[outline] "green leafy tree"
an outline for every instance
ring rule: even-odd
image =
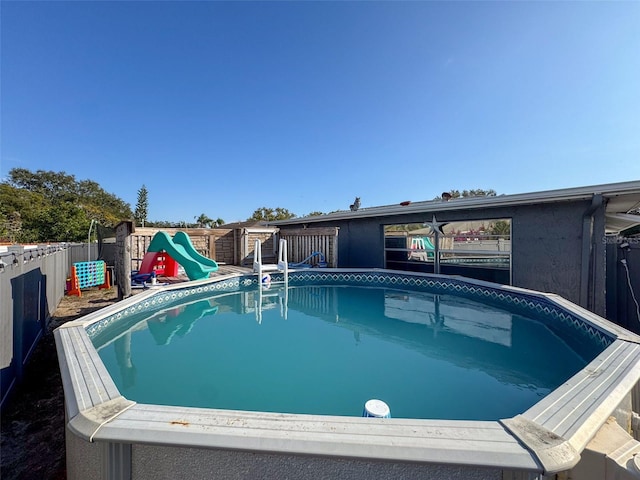
[[[8,231],[8,219],[6,215],[0,211],[0,241],[5,241],[9,240]]]
[[[195,216],[196,223],[199,228],[203,228],[210,227],[214,220],[209,217],[204,213],[203,213],[196,217]]]
[[[83,209],[74,204],[61,202],[51,206],[42,212],[38,224],[38,231],[42,240],[59,241],[85,241],[91,223]]]
[[[137,201],[134,214],[134,218],[137,224],[140,224],[143,228],[147,220],[148,212],[148,191],[144,183],[138,191]]]
[[[51,205],[41,194],[18,188],[0,182],[0,211],[6,219],[8,240],[12,242],[25,243],[37,242],[46,238],[41,238],[38,232],[38,225],[42,214]],[[16,229],[15,221],[18,216],[20,219],[20,228]]]
[[[16,242],[63,241],[84,241],[92,220],[96,220],[104,226],[114,226],[121,220],[132,216],[130,205],[102,189],[96,182],[89,180],[77,181],[74,176],[65,173],[39,170],[34,173],[26,169],[17,168],[11,170],[6,180],[0,183],[0,213],[8,222],[10,217],[15,218],[14,212],[20,213],[20,230],[12,230]]]
[[[497,235],[509,237],[511,232],[510,222],[503,220],[498,220],[491,224],[487,230],[490,235]]]
[[[64,172],[58,172],[39,170],[34,173],[27,169],[19,168],[14,168],[9,173],[8,184],[31,192],[40,194],[45,198],[52,200],[66,198],[69,194],[74,195],[78,194],[79,187],[73,175],[69,175]]]
[[[218,218],[214,221],[213,226],[215,227],[219,227],[225,224],[225,222],[222,218]]]
[[[275,209],[272,208],[262,207],[255,210],[253,214],[247,221],[271,221],[284,220],[296,217],[296,215],[288,211],[287,209],[279,207]]]
[[[78,182],[76,190],[76,200],[81,207],[85,212],[88,218],[98,221],[101,225],[108,226],[114,226],[123,219],[128,219],[132,217],[130,205],[114,195],[108,193],[101,188],[96,182],[88,180]]]
[[[7,216],[6,230],[7,232],[9,241],[12,243],[16,242],[19,237],[20,239],[22,232],[22,223],[21,216],[19,212],[13,212]]]
[[[385,232],[409,232],[425,228],[423,223],[413,223],[411,224],[399,224],[389,225],[385,226]]]
[[[324,215],[324,213],[320,211],[314,211],[309,213],[304,217],[319,216]]]
[[[480,189],[463,190],[462,192],[456,189],[452,189],[451,191],[445,192],[441,195],[434,198],[434,200],[441,200],[446,197],[449,199],[463,198],[485,196],[496,196],[497,194],[495,190],[491,189],[488,190]]]
[[[176,228],[182,226],[182,225],[175,222],[165,221],[148,221],[145,225],[149,227],[160,228]]]

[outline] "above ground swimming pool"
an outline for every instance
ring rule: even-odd
[[[384,287],[333,285],[271,285],[260,287],[255,285],[230,293],[203,293],[150,304],[156,307],[136,313],[116,325],[104,329],[100,323],[88,328],[88,334],[118,389],[126,398],[142,403],[237,410],[328,415],[361,416],[366,399],[383,399],[392,408],[394,418],[497,420],[522,413],[581,369],[606,348],[603,339],[562,324],[552,331],[553,318],[538,314],[545,322],[513,311],[458,295]],[[554,356],[540,355],[540,345],[553,352]],[[579,353],[570,344],[581,347]]]
[[[109,478],[102,468],[92,471],[76,457],[96,456],[109,471],[126,471],[124,478],[153,478],[163,472],[185,477],[247,478],[247,470],[262,465],[256,475],[301,478],[345,475],[358,478],[453,478],[461,471],[464,478],[502,478],[507,472],[554,473],[574,466],[584,446],[610,415],[630,415],[631,390],[640,379],[638,337],[554,295],[450,277],[379,270],[321,270],[291,271],[286,286],[276,283],[283,278],[276,273],[270,286],[260,285],[255,275],[221,277],[151,290],[56,330],[67,406],[70,478]],[[392,418],[362,418],[364,401],[380,398],[390,406]]]

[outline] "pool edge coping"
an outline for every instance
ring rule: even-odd
[[[525,470],[549,475],[570,468],[579,461],[582,448],[586,445],[585,438],[590,439],[629,392],[587,379],[582,382],[600,391],[600,397],[592,402],[590,417],[597,413],[598,418],[590,419],[588,432],[580,431],[580,441],[560,435],[545,422],[539,423],[531,418],[534,407],[511,419],[481,422],[451,421],[413,420],[408,424],[414,432],[421,429],[427,435],[433,425],[439,425],[439,435],[433,436],[413,437],[423,443],[407,454],[407,445],[389,446],[366,444],[365,452],[351,440],[345,441],[349,434],[336,433],[335,417],[316,415],[294,415],[274,414],[299,421],[303,431],[306,422],[325,424],[326,430],[315,433],[329,435],[322,441],[311,441],[301,444],[299,439],[293,443],[274,435],[269,441],[245,442],[250,436],[251,422],[244,433],[239,430],[218,435],[215,445],[196,444],[180,422],[193,423],[202,422],[203,431],[216,430],[217,418],[244,418],[247,412],[207,409],[187,409],[189,417],[158,431],[166,434],[174,441],[168,442],[144,435],[140,428],[128,433],[127,442],[163,445],[238,449],[254,451],[350,457],[416,462],[437,463]],[[88,441],[114,441],[121,438],[128,422],[145,420],[134,418],[151,407],[161,414],[171,416],[176,407],[150,406],[133,402],[120,395],[111,378],[93,384],[84,377],[85,389],[92,390],[97,399],[106,399],[84,408],[78,403],[79,373],[91,366],[99,371],[102,363],[96,351],[86,347],[81,348],[73,343],[72,351],[65,350],[62,340],[63,332],[87,336],[86,327],[114,313],[156,294],[157,289],[138,294],[94,313],[60,326],[54,333],[59,353],[69,428],[78,436]],[[631,343],[635,346],[633,357],[628,359],[628,371],[624,376],[626,386],[635,384],[639,379],[640,352],[639,337],[584,309],[556,295],[458,277],[378,269],[325,269],[336,272],[388,272],[458,280],[468,283],[541,297],[581,317],[586,321],[608,332],[615,340],[598,358],[605,354],[614,344]],[[437,459],[427,459],[421,450],[432,450],[442,438],[442,433],[453,426],[465,429],[481,423],[489,429],[497,427],[509,436],[511,447],[522,452],[513,455],[510,464],[496,460],[505,456],[504,447],[489,451],[475,448],[438,450]],[[238,273],[196,281],[170,285],[162,288],[166,290],[180,289],[245,276]],[[566,394],[565,384],[552,392],[536,405],[548,399],[548,404]],[[361,419],[354,417],[354,423],[373,427],[380,419]],[[553,442],[537,442],[535,437],[543,434],[554,438]],[[74,362],[85,365],[72,372],[69,364]],[[458,440],[471,442],[483,441],[469,436]],[[335,451],[335,445],[350,446],[345,450]],[[407,424],[407,420],[389,419],[397,424]],[[506,437],[501,433],[496,434],[503,442]],[[67,405],[69,398],[76,405]],[[195,434],[201,440],[204,434]]]

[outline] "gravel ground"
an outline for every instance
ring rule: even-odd
[[[48,329],[34,351],[25,368],[24,380],[14,391],[3,411],[0,421],[0,479],[5,480],[62,480],[66,479],[64,425],[64,398],[55,345],[52,331],[65,322],[73,320],[118,301],[116,287],[109,290],[99,290],[98,287],[82,291],[82,297],[65,296],[56,310]]]

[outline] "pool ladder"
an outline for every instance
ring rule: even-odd
[[[277,296],[280,304],[281,315],[286,321],[288,314],[288,274],[287,251],[287,241],[281,238],[279,242],[278,260],[277,264],[263,264],[262,259],[261,244],[260,240],[256,240],[255,245],[254,254],[253,271],[258,274],[258,283],[260,286],[258,293],[258,297],[255,303],[256,319],[259,324],[262,320],[263,301],[265,298]],[[283,272],[283,281],[274,282],[270,280],[267,282],[262,282],[266,272]],[[264,289],[269,289],[272,283],[283,283],[285,288],[270,292]]]
[[[286,286],[288,283],[288,274],[287,251],[287,242],[283,239],[279,239],[278,262],[275,264],[263,264],[262,259],[261,244],[260,240],[255,240],[253,271],[258,274],[258,281],[260,285],[263,280],[264,273],[279,271],[283,273],[283,280]]]
[[[254,310],[257,324],[262,324],[262,315],[265,308],[264,302],[268,299],[277,297],[278,302],[280,309],[280,315],[282,319],[287,320],[288,318],[288,285],[274,287],[274,290],[266,290],[265,288],[261,287],[255,295],[254,300]]]

